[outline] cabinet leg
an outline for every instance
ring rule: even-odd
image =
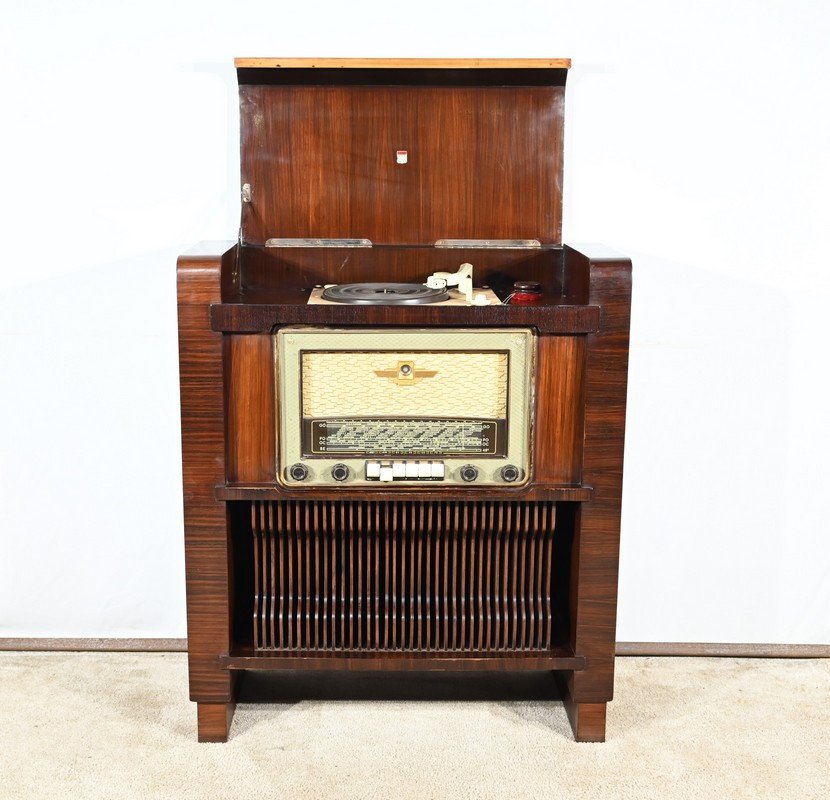
[[[227,741],[235,707],[235,703],[211,703],[197,702],[198,742],[223,742]]]
[[[572,696],[570,686],[569,675],[555,670],[554,678],[569,719],[570,724],[577,742],[604,742],[606,729],[606,714],[607,702],[600,702],[588,703],[575,701]]]
[[[607,703],[579,703],[565,698],[564,703],[576,742],[605,742],[606,712]]]

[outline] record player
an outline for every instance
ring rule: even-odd
[[[241,129],[241,224],[238,242],[199,245],[178,261],[179,327],[190,687],[201,741],[225,741],[230,730],[238,675],[247,670],[546,670],[554,672],[578,741],[601,741],[605,734],[605,706],[612,696],[631,275],[630,261],[600,246],[563,246],[561,235],[564,96],[568,60],[358,60],[238,58]]]
[[[343,303],[357,305],[385,305],[402,306],[440,304],[444,307],[455,305],[471,305],[480,306],[501,304],[501,299],[488,287],[474,288],[472,280],[473,264],[464,263],[455,274],[441,272],[433,274],[423,283],[395,283],[376,281],[347,284],[335,284],[314,287],[309,298],[309,303]]]

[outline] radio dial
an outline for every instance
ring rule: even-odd
[[[475,481],[478,477],[479,471],[475,466],[469,464],[464,466],[460,468],[460,476],[463,481],[467,482],[471,482]]]
[[[348,466],[339,462],[333,466],[331,470],[331,474],[334,480],[340,482],[347,480],[350,474],[350,470]]]
[[[294,463],[289,469],[289,474],[292,479],[296,481],[303,481],[309,476],[309,470],[303,463]]]

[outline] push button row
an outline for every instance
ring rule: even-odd
[[[366,480],[370,481],[377,480],[383,482],[387,482],[407,480],[428,480],[432,481],[443,480],[445,476],[444,463],[440,461],[367,461],[365,472]]]

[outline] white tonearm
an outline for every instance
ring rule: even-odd
[[[462,263],[457,273],[440,272],[436,272],[427,279],[426,284],[429,288],[438,289],[443,289],[451,287],[457,287],[459,292],[464,295],[467,303],[474,304],[482,304],[478,297],[474,298],[473,289],[473,276],[472,278],[473,266],[471,263]],[[486,304],[486,299],[482,294],[482,298]]]

